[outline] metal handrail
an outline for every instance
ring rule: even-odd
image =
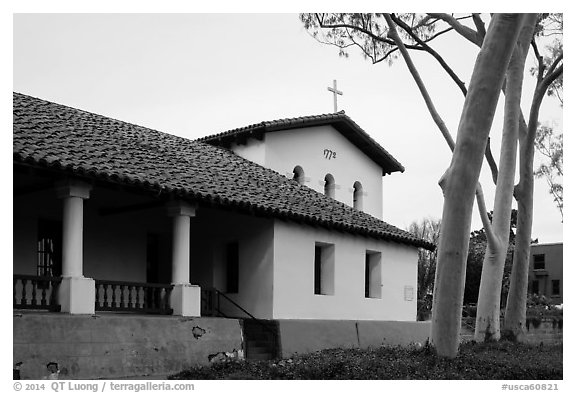
[[[211,288],[218,296],[222,296],[223,297],[251,318],[252,319],[257,320],[259,320],[241,306],[225,294],[215,288]],[[221,313],[218,306],[218,310],[215,310]],[[218,300],[218,304],[219,306],[219,302]]]
[[[209,290],[216,294],[216,306],[212,309],[217,312],[221,315],[225,317],[227,316],[220,310],[220,297],[222,297],[232,304],[234,306],[240,310],[267,331],[272,334],[274,341],[275,351],[278,351],[277,332],[271,329],[265,324],[229,297],[225,294],[215,288],[210,288]]]

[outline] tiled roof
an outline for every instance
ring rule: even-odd
[[[200,205],[208,205],[233,209],[241,212],[292,220],[309,224],[431,249],[433,245],[365,213],[356,210],[268,169],[244,159],[227,150],[76,109],[20,94],[13,93],[13,162],[55,169],[86,178],[135,186],[158,193],[167,193]]]
[[[268,121],[264,121],[259,123],[200,138],[197,140],[214,145],[229,148],[232,142],[243,142],[250,137],[261,138],[263,134],[270,132],[274,132],[298,128],[303,128],[330,125],[332,126],[382,168],[383,174],[389,174],[393,172],[404,172],[404,167],[389,153],[373,139],[360,127],[342,111],[341,112],[326,114]]]

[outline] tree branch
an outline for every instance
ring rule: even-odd
[[[484,197],[483,190],[479,181],[476,186],[476,197],[479,211],[482,222],[487,238],[488,244],[492,244],[495,245],[499,242],[498,238],[494,232],[492,225],[489,218]]]
[[[318,27],[329,29],[345,28],[349,28],[360,31],[368,36],[373,39],[382,42],[392,45],[394,44],[393,41],[387,39],[383,37],[375,35],[374,33],[362,27],[344,23],[334,24],[327,24],[321,23]]]
[[[553,81],[559,77],[563,72],[563,64],[551,73],[548,73],[545,78],[544,77],[539,85],[539,88],[542,88],[545,92]]]
[[[461,24],[457,19],[450,15],[445,13],[428,13],[428,15],[435,17],[442,20],[454,28],[458,33],[471,42],[479,46],[483,44],[479,39],[478,33],[472,29],[466,26]]]
[[[485,156],[488,164],[491,171],[493,181],[495,185],[497,184],[498,174],[498,167],[492,154],[491,149],[490,141],[490,137],[489,137],[486,145]]]
[[[437,52],[424,42],[420,38],[407,24],[393,14],[389,15],[393,21],[397,24],[405,31],[419,44],[430,54],[434,57],[457,85],[465,96],[467,94],[467,90],[463,81],[462,82],[452,69]]]
[[[439,36],[444,34],[450,31],[455,30],[451,27],[448,28],[439,32],[424,40],[423,42],[431,42],[431,41]]]
[[[481,18],[480,14],[476,13],[473,13],[472,16],[473,21],[476,27],[478,36],[481,37],[482,42],[486,34],[486,30],[485,25]]]
[[[556,67],[558,66],[559,62],[563,60],[563,52],[561,52],[551,65],[548,67],[548,71],[546,73],[546,77],[545,75],[544,80],[548,79],[548,77],[550,77],[552,73],[556,71]],[[558,74],[556,77],[552,77],[549,83],[548,84],[552,83],[558,76]]]
[[[417,36],[407,24],[393,14],[391,14],[391,19],[395,22],[414,39],[417,43],[421,45],[423,49],[433,56],[438,61],[442,67],[451,77],[458,86],[464,95],[468,94],[465,85],[437,52],[424,42]],[[491,152],[490,139],[488,137],[488,142],[486,146],[486,150],[485,154],[487,162],[491,171],[493,181],[496,185],[498,176],[498,167]]]
[[[365,34],[369,37],[376,41],[382,42],[391,45],[395,45],[394,41],[381,36],[376,35],[371,31],[365,28],[345,23],[330,24],[326,24],[318,18],[319,23],[319,27],[328,29],[345,28],[356,30]],[[409,45],[404,45],[409,49],[422,50],[422,48],[413,45],[407,44]]]
[[[388,35],[394,41],[401,52],[412,76],[416,83],[423,97],[427,107],[434,121],[441,132],[452,151],[454,151],[455,143],[451,135],[444,122],[438,113],[416,68],[407,50],[399,36],[394,25],[391,15],[383,14],[389,26]],[[478,183],[476,188],[477,192],[476,195],[481,217],[486,233],[490,234],[494,241],[495,235],[491,232],[493,231],[488,218],[485,202],[480,184]],[[448,170],[442,177],[439,182],[440,186],[443,190],[448,173]]]
[[[535,40],[533,39],[531,42],[531,46],[533,49],[535,56],[537,59],[541,58],[541,56],[540,54]]]
[[[444,122],[438,113],[426,88],[404,44],[398,34],[390,14],[383,14],[389,26],[388,34],[395,43],[399,49],[411,74],[419,89],[427,107],[435,123],[444,137],[450,148],[453,151],[455,143],[451,135]]]

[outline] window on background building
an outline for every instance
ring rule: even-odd
[[[300,184],[304,184],[305,180],[305,176],[303,168],[300,166],[296,166],[293,171],[293,180],[294,180]]]
[[[335,182],[334,178],[331,174],[327,174],[325,177],[324,182],[325,180],[324,189],[324,194],[329,197],[334,198],[335,194]]]
[[[539,282],[538,280],[534,280],[533,282],[532,280],[532,294],[538,294],[540,293],[539,288]]]
[[[356,181],[353,186],[353,207],[358,210],[361,211],[363,210],[363,191],[362,184],[358,181]]]
[[[334,295],[334,275],[335,271],[334,250],[334,245],[325,243],[315,243],[314,268],[314,294],[319,295]]]
[[[543,254],[535,254],[533,257],[533,265],[535,270],[541,270],[545,269],[545,255]]]
[[[372,251],[367,251],[365,257],[365,286],[364,290],[366,298],[381,298],[382,283],[381,280],[381,253]]]
[[[552,280],[552,296],[559,296],[560,294],[560,280]]]
[[[239,246],[237,241],[233,243],[229,243],[226,248],[226,293],[238,293],[239,289]]]

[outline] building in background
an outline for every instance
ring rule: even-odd
[[[550,243],[548,244],[535,244],[531,245],[530,258],[530,267],[529,276],[530,288],[531,293],[545,296],[551,300],[554,304],[563,304],[563,243]]]

